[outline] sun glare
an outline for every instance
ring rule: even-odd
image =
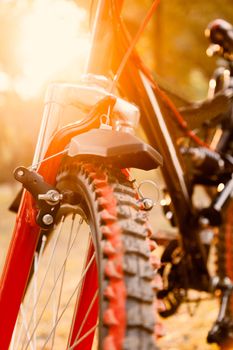
[[[16,81],[16,89],[22,97],[29,98],[37,95],[46,82],[53,80],[77,79],[83,73],[83,69],[88,52],[90,43],[88,31],[86,27],[87,19],[87,14],[85,10],[80,8],[73,2],[65,0],[35,0],[27,10],[21,21],[20,31],[20,40],[18,50],[18,54],[22,70],[22,74]]]

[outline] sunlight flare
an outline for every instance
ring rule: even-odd
[[[20,40],[18,50],[18,54],[23,74],[19,76],[15,84],[16,90],[25,98],[29,98],[37,95],[45,83],[51,80],[77,79],[82,74],[84,65],[90,44],[89,35],[86,25],[88,21],[86,11],[78,7],[74,2],[70,2],[63,0],[35,0],[27,9],[26,13],[22,18],[20,28]]]

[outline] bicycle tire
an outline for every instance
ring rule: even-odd
[[[45,329],[41,318],[42,335],[37,328],[36,349],[47,349],[48,344],[53,345],[54,349],[87,349],[97,349],[96,338],[98,343],[98,349],[108,350],[112,349],[137,350],[151,350],[156,349],[154,334],[155,325],[154,294],[152,283],[154,272],[150,263],[150,251],[147,238],[149,231],[145,214],[141,211],[138,203],[137,194],[132,183],[120,169],[115,169],[111,166],[101,166],[95,163],[80,163],[72,159],[66,158],[62,163],[57,176],[57,188],[63,195],[63,201],[60,211],[57,216],[56,228],[70,220],[73,228],[79,224],[74,214],[79,214],[91,230],[91,238],[92,242],[85,253],[87,260],[83,260],[83,272],[88,268],[79,290],[77,299],[73,307],[75,311],[63,343],[58,345],[56,341],[62,342],[59,331]],[[17,338],[17,330],[15,337],[20,346],[18,348],[26,349],[33,345],[34,329],[32,326],[32,334],[24,336],[25,348],[20,344]],[[47,253],[49,244],[55,239],[60,239],[63,247],[65,243],[56,235],[49,234],[45,250]],[[59,308],[63,301],[59,297],[55,303]],[[98,331],[94,333],[93,326],[99,321]],[[72,281],[64,282],[62,290],[70,285]],[[56,321],[60,316],[60,311],[56,311]],[[85,321],[80,320],[80,309]],[[97,295],[98,288],[98,297],[93,302],[93,295]],[[93,250],[96,255],[92,265]],[[92,292],[87,291],[90,286],[91,281]],[[38,319],[34,324],[39,327]],[[44,343],[40,345],[41,337]],[[81,332],[77,327],[81,325]],[[29,287],[27,293],[31,293]],[[18,325],[22,328],[19,320]],[[33,276],[31,282],[33,286]]]

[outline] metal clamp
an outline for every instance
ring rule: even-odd
[[[59,208],[61,200],[63,199],[63,195],[58,192],[56,188],[44,181],[44,178],[35,171],[26,168],[21,166],[15,169],[14,174],[15,179],[21,183],[26,190],[30,192],[36,203],[36,207],[38,208],[38,212],[36,217],[36,221],[39,226],[44,229],[50,229],[53,227],[56,215]]]

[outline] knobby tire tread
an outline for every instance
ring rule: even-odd
[[[103,301],[101,306],[103,318],[103,336],[101,349],[108,350],[152,350],[156,349],[154,337],[155,322],[154,301],[154,291],[152,287],[152,281],[155,274],[150,263],[150,251],[147,239],[148,235],[147,218],[144,212],[140,210],[137,197],[137,193],[132,182],[128,180],[121,170],[93,163],[80,163],[72,159],[65,159],[61,167],[57,178],[58,188],[64,188],[64,184],[79,182],[85,187],[92,206],[96,212],[96,226],[100,227],[101,254],[101,262],[103,274]],[[125,299],[125,327],[123,339],[117,339],[118,317],[118,302],[120,310],[122,299]],[[112,239],[116,224],[120,230],[120,245],[123,261],[122,272],[117,264],[120,262],[114,261],[114,250],[118,249],[118,243]],[[118,290],[116,286],[120,278],[126,291],[122,291],[124,295],[112,295]],[[113,213],[115,209],[115,218]]]

